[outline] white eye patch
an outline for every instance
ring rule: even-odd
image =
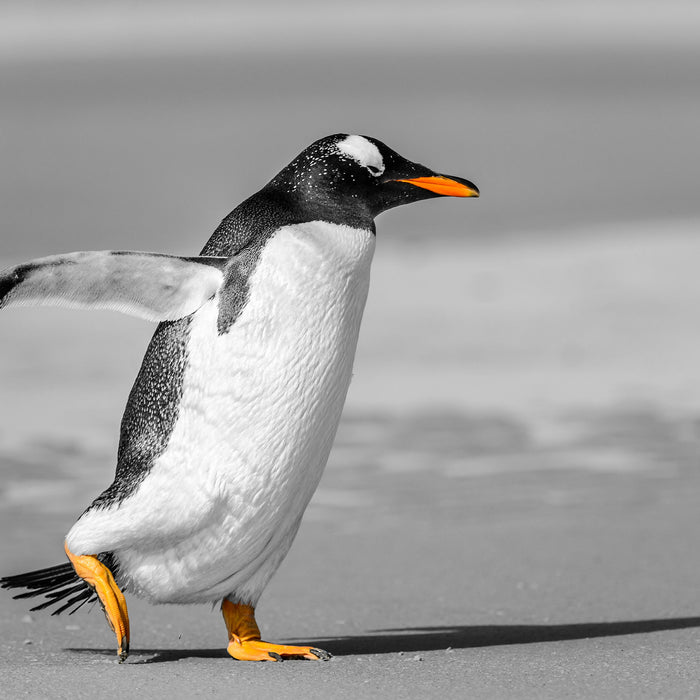
[[[354,160],[360,165],[368,169],[371,175],[378,177],[384,172],[385,168],[382,156],[377,147],[364,137],[357,135],[351,135],[336,144],[337,150],[342,154]]]

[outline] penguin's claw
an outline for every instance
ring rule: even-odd
[[[125,662],[128,656],[129,652],[129,641],[126,635],[123,635],[119,643],[118,650],[118,656],[120,664]],[[109,623],[109,617],[108,620]]]
[[[229,635],[228,653],[237,660],[256,661],[282,661],[286,658],[300,658],[314,660],[326,660],[332,658],[329,653],[316,648],[304,646],[280,645],[266,642],[261,640],[259,629],[255,620],[253,607],[245,604],[233,603],[225,598],[222,603],[222,611]]]
[[[324,660],[324,661],[332,659],[332,655],[330,652],[317,648],[309,648],[309,652],[315,656],[320,660]]]
[[[77,575],[96,591],[99,600],[111,629],[115,632],[118,645],[117,655],[121,664],[128,658],[130,634],[128,612],[125,599],[110,570],[94,556],[88,555],[76,555],[71,552],[66,544],[65,551]]]

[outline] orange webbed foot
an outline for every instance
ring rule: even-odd
[[[231,641],[227,648],[228,653],[237,660],[254,661],[282,661],[288,658],[319,660],[326,660],[331,658],[330,654],[323,650],[312,647],[302,646],[283,645],[265,642],[261,640],[254,640],[243,642]]]
[[[248,605],[231,603],[228,599],[224,599],[222,605],[222,611],[229,635],[228,653],[235,659],[250,661],[282,661],[286,658],[296,659],[327,660],[331,658],[331,654],[321,649],[305,646],[283,645],[266,642],[261,640],[259,629],[255,620],[253,607]]]
[[[128,656],[130,634],[128,612],[125,599],[115,581],[111,571],[97,557],[90,555],[74,555],[68,548],[66,543],[65,551],[77,575],[93,588],[97,594],[107,620],[117,639],[119,663],[123,663]]]

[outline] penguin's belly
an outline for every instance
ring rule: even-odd
[[[102,522],[112,533],[121,576],[129,589],[155,602],[207,602],[230,594],[241,601],[254,603],[287,552],[328,459],[349,384],[359,328],[367,293],[374,238],[371,232],[327,224],[313,223],[280,229],[266,245],[249,280],[247,302],[231,327],[223,334],[217,327],[222,299],[218,296],[197,312],[190,325],[186,366],[177,420],[167,446],[135,491],[112,511],[112,523]]]

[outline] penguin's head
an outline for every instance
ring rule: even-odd
[[[474,184],[463,178],[443,175],[424,166],[406,159],[377,139],[359,135],[337,134],[316,141],[300,154],[269,183],[268,187],[284,193],[300,204],[317,211],[342,212],[354,218],[373,218],[384,211],[400,205],[440,196],[479,197],[479,190]]]

